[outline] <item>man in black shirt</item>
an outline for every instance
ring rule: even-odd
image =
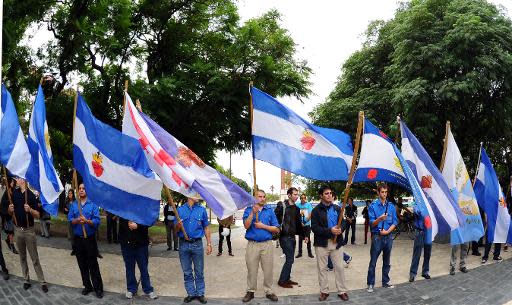
[[[115,215],[107,211],[107,239],[109,244],[113,243],[111,242],[118,243],[118,217]]]
[[[351,244],[355,244],[355,232],[356,226],[357,208],[358,207],[353,204],[353,198],[349,198],[348,200],[348,204],[345,209],[345,217],[347,221],[348,225],[346,232],[345,230],[345,234],[344,243],[347,244],[348,242],[348,237],[350,229],[352,230],[351,240]]]
[[[18,188],[13,191],[12,204],[9,204],[8,212],[13,218],[15,226],[15,239],[18,246],[22,273],[25,280],[23,287],[26,290],[31,287],[30,281],[29,270],[27,260],[27,250],[30,256],[39,281],[40,281],[43,292],[48,292],[47,286],[39,259],[37,248],[37,241],[34,226],[34,218],[40,218],[40,211],[37,207],[37,203],[35,195],[28,189],[25,179],[21,178],[16,179]]]
[[[178,237],[177,232],[174,227],[175,214],[171,202],[169,202],[165,205],[163,213],[164,213],[164,223],[166,227],[167,239],[167,247],[168,245],[167,251],[170,251],[172,246],[174,246],[174,251],[178,251],[179,249],[179,241]]]
[[[148,231],[148,227],[119,217],[119,240],[121,247],[123,258],[125,263],[127,287],[126,297],[131,300],[136,293],[138,284],[135,275],[135,264],[138,265],[141,277],[141,282],[144,293],[151,299],[155,299],[158,297],[151,285],[148,270],[148,261],[149,253],[148,248],[149,242]]]
[[[298,199],[298,190],[294,187],[290,187],[287,192],[288,198],[281,209],[276,208],[276,215],[277,219],[283,219],[281,228],[281,232],[279,240],[282,250],[286,257],[278,282],[278,286],[285,288],[291,288],[298,283],[291,280],[291,272],[294,261],[295,250],[296,244],[295,235],[299,235],[308,243],[309,239],[304,236],[303,223],[302,225],[300,210],[295,204]]]

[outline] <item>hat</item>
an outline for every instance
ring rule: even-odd
[[[201,196],[196,192],[192,195],[189,195],[188,198],[199,200],[202,200]]]

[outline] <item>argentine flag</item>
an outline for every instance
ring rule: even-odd
[[[30,120],[29,131],[29,135],[27,141],[28,146],[31,156],[31,161],[26,176],[27,181],[39,192],[43,208],[52,215],[56,217],[58,210],[58,204],[57,200],[60,194],[64,189],[59,177],[54,167],[48,127],[46,119],[46,111],[44,94],[40,85],[39,85]]]
[[[484,229],[476,198],[466,166],[449,127],[447,133],[446,152],[442,172],[444,178],[455,200],[458,204],[466,219],[465,225],[451,232],[451,244],[454,245],[464,243],[471,241],[476,241],[484,235]]]
[[[480,152],[481,156],[477,177],[475,182],[474,189],[478,203],[485,213],[487,217],[487,240],[491,243],[512,243],[512,235],[511,218],[508,212],[507,207],[503,193],[496,174],[489,158],[486,153],[485,149],[482,147]]]
[[[410,188],[409,184],[405,175],[400,161],[396,153],[393,141],[383,132],[376,127],[367,119],[364,120],[364,132],[362,138],[361,151],[357,168],[353,180],[355,182],[370,182],[383,181],[399,185],[405,188]]]
[[[311,124],[269,95],[253,87],[251,91],[253,103],[253,123],[252,132],[253,158],[267,162],[277,167],[304,177],[317,180],[348,180],[349,171],[352,163],[353,151],[350,136],[342,131],[324,128]]]
[[[78,97],[73,135],[73,162],[75,167],[82,176],[88,198],[101,207],[114,214],[143,225],[152,226],[159,216],[162,183],[149,167],[145,156],[138,141],[103,123],[94,117],[80,94]]]
[[[14,175],[25,178],[30,161],[30,155],[26,141],[18,119],[18,117],[14,103],[10,94],[4,85],[2,85],[0,117],[0,162]]]
[[[437,222],[438,230],[439,234],[447,234],[465,224],[465,218],[451,193],[449,188],[441,173],[417,139],[407,127],[403,121],[401,121],[402,145],[402,153],[412,170],[428,201],[433,211],[433,214]]]

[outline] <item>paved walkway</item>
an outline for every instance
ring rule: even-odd
[[[469,274],[448,275],[450,246],[446,244],[434,244],[432,256],[430,273],[433,279],[429,281],[423,280],[420,276],[414,284],[407,283],[412,250],[412,241],[405,236],[400,236],[394,243],[391,262],[392,266],[390,275],[393,284],[400,284],[396,289],[383,291],[380,287],[381,265],[380,259],[376,269],[377,288],[375,294],[367,294],[363,289],[366,285],[366,275],[369,258],[369,245],[363,245],[362,227],[358,226],[357,244],[345,246],[345,250],[355,258],[345,272],[350,296],[353,301],[376,304],[390,303],[399,304],[417,303],[430,304],[449,304],[462,299],[475,299],[465,304],[502,304],[512,299],[512,280],[509,276],[512,265],[511,260],[498,264],[489,263],[481,267],[480,257],[468,256]],[[81,285],[80,275],[75,257],[70,256],[70,244],[65,238],[50,238],[51,239],[38,238],[40,258],[46,279],[50,284],[50,294],[43,297],[37,284],[28,292],[24,291],[18,279],[6,283],[0,279],[0,304],[39,304],[33,300],[41,300],[42,304],[109,304],[118,303],[125,304],[124,293],[126,288],[123,258],[119,254],[119,245],[109,245],[102,242],[99,247],[104,258],[99,261],[107,297],[99,303],[94,296],[82,297],[80,293]],[[205,257],[206,292],[212,304],[235,303],[240,304],[241,297],[245,294],[246,284],[245,249],[246,243],[243,237],[244,232],[243,228],[237,228],[232,234],[234,257],[227,256],[227,249],[224,245],[224,255],[217,257],[218,233],[212,236],[214,250],[213,255]],[[160,244],[152,247],[149,267],[152,283],[157,293],[163,297],[156,304],[180,303],[185,294],[180,264],[175,251],[166,251],[166,245]],[[317,301],[318,283],[316,268],[316,260],[306,256],[295,260],[291,277],[302,285],[291,289],[286,289],[274,286],[274,290],[280,298],[280,303],[307,304]],[[20,277],[19,257],[7,251],[2,240],[4,255],[11,273]],[[274,278],[276,282],[284,260],[279,249],[274,250]],[[255,303],[266,303],[262,289],[262,275],[260,271]],[[506,259],[512,258],[512,252],[505,252],[501,255]],[[334,288],[334,278],[330,274],[330,288]],[[35,272],[30,265],[30,274],[35,278]],[[334,292],[328,300],[336,301]],[[144,299],[137,299],[136,303],[146,302]]]

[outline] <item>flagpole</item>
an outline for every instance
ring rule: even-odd
[[[346,185],[344,197],[342,207],[338,219],[337,227],[341,227],[342,222],[346,204],[348,200],[352,182],[356,167],[357,158],[359,153],[359,149],[361,140],[361,135],[363,131],[364,127],[364,120],[365,118],[363,110],[359,112],[357,131],[356,135],[354,151],[351,167],[348,180]],[[334,242],[336,242],[337,234],[333,239]]]
[[[177,221],[178,223],[182,221],[181,220],[177,210],[176,205],[170,192],[169,188],[163,183],[163,188],[168,201],[169,202],[170,202]],[[136,102],[136,108],[141,112],[142,112],[142,108],[139,99],[137,99]],[[185,240],[189,240],[189,238],[184,228],[184,226],[181,226],[181,230],[184,235]],[[126,80],[125,85],[125,98],[126,96],[128,83]],[[127,109],[126,108],[124,103],[124,105],[123,110]],[[126,102],[126,97],[125,99],[125,104]]]
[[[251,90],[253,86],[253,81],[250,81],[249,84],[250,107],[250,113],[251,133],[251,148],[252,152],[253,172],[253,195],[256,196],[257,191],[256,170],[256,160],[254,157],[254,141],[252,140],[253,128],[254,111],[253,106],[253,101],[252,94]],[[258,218],[258,213],[256,213],[255,217],[257,222],[259,221]],[[284,209],[283,212],[284,214]]]
[[[9,180],[8,182],[6,167],[2,165],[3,173],[5,178],[6,186],[6,190],[9,203],[9,205],[13,205],[13,203],[11,195],[12,190],[10,189]],[[15,225],[18,226],[16,216],[14,211],[12,216]]]
[[[447,121],[446,124],[446,130],[445,134],[443,150],[441,162],[439,168],[442,173],[445,163],[445,161],[448,144],[448,135],[450,131],[450,121]]]
[[[481,153],[483,145],[483,142],[481,142],[480,145],[479,155],[478,158],[477,167],[475,173],[475,175],[472,185],[473,189],[476,182],[477,176],[478,178],[480,164],[481,158]]]
[[[80,217],[84,216],[83,215],[82,211],[82,207],[79,196],[78,195],[78,188],[77,177],[76,168],[73,168],[72,181],[72,185],[74,192]],[[78,88],[77,86],[76,93],[74,103],[73,122],[72,141],[74,140],[74,136],[75,124],[77,107],[78,95]],[[82,226],[83,237],[87,238],[87,233],[85,227],[85,226],[82,222],[81,226]]]

